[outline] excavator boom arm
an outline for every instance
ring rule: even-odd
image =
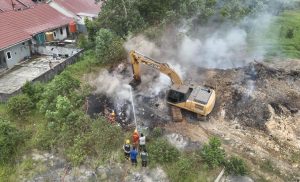
[[[171,69],[167,63],[161,63],[156,61],[137,52],[132,50],[131,52],[130,50],[130,59],[132,66],[134,77],[135,80],[139,82],[141,81],[140,64],[141,63],[143,64],[151,67],[158,70],[168,76],[171,80],[173,84],[183,85],[183,82],[178,74],[172,68]]]

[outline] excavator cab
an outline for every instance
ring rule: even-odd
[[[183,85],[175,85],[171,87],[171,88],[168,92],[167,97],[167,101],[175,104],[178,103],[182,102],[186,102],[186,101],[192,92],[193,90],[193,88]]]

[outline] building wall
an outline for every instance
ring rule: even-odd
[[[56,33],[55,34],[54,39],[57,40],[62,40],[67,38],[67,32],[66,28],[69,28],[67,26],[63,27],[62,26],[62,35],[60,30],[61,28],[59,28],[55,30],[52,31]]]
[[[29,57],[30,56],[30,52],[29,43],[28,41],[21,43],[9,48],[5,50],[4,49],[4,54],[6,59],[7,67],[10,68],[11,68],[18,63],[23,60],[24,60],[25,57]],[[8,53],[10,53],[11,58],[8,58]]]
[[[78,19],[76,23],[77,23],[77,28],[78,32],[85,33],[87,32],[87,29],[85,25],[85,20],[86,18],[92,21],[92,20],[96,19],[94,18],[89,16],[79,15],[77,15],[81,18],[79,19]]]
[[[36,46],[32,49],[36,52],[43,55],[48,55],[52,56],[53,54],[58,55],[66,56],[67,54],[67,57],[71,57],[72,56],[80,51],[80,49],[75,49],[63,47],[55,46]]]

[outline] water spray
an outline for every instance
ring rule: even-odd
[[[129,87],[131,96],[131,101],[133,109],[134,119],[135,125],[137,130],[137,124],[135,110],[133,96],[132,89],[133,88]]]

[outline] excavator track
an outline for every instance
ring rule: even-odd
[[[175,106],[171,106],[171,111],[172,117],[174,122],[182,122],[183,121],[183,117],[181,111],[181,109],[180,108]]]

